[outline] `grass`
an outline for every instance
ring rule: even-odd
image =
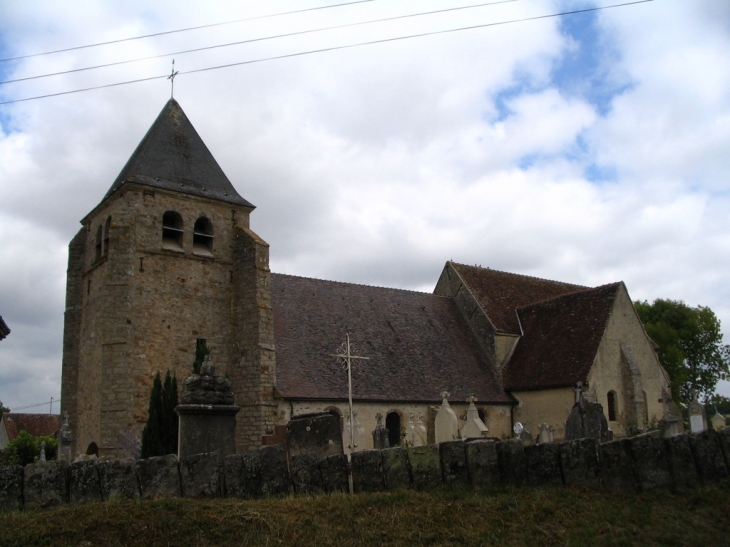
[[[0,512],[0,546],[199,546],[369,546],[551,546],[730,546],[730,484],[715,488],[706,488],[684,496],[656,493],[632,496],[607,494],[571,489],[540,490],[522,489],[499,489],[486,492],[408,492],[350,495],[345,494],[260,500],[215,499],[211,500],[168,499],[145,501],[119,501],[79,506],[63,506],[45,510]]]

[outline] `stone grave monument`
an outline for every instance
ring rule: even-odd
[[[71,461],[73,458],[72,452],[73,434],[69,425],[69,417],[67,412],[64,412],[64,420],[59,433],[58,444],[58,459],[61,460]]]
[[[470,439],[487,438],[489,431],[486,425],[479,416],[478,410],[475,405],[476,398],[472,395],[468,399],[469,405],[464,426],[462,427],[461,434],[462,439]]]
[[[451,395],[445,391],[441,393],[442,399],[442,404],[437,413],[435,419],[435,441],[437,444],[459,439],[459,433],[458,420],[456,415],[450,406],[447,398]]]
[[[545,444],[553,442],[554,434],[554,430],[553,426],[543,423],[538,426],[538,444]]]
[[[565,440],[573,440],[585,438],[591,438],[601,443],[606,442],[610,439],[611,435],[609,431],[608,424],[604,414],[602,405],[588,401],[582,396],[583,382],[577,382],[575,389],[575,403],[569,415],[565,429]]]
[[[234,398],[231,388],[231,381],[222,375],[215,374],[215,369],[208,355],[201,367],[200,374],[193,374],[184,380],[180,403],[175,409],[179,419],[178,458],[197,454],[215,452],[222,458],[235,453],[235,436],[236,415],[240,408],[234,405]]]
[[[698,400],[697,396],[695,395],[692,402],[690,403],[689,407],[690,429],[692,433],[700,433],[707,430],[707,420],[704,407]]]
[[[712,428],[715,430],[720,430],[726,427],[726,418],[715,409],[715,413],[711,419]]]
[[[388,437],[389,431],[382,423],[382,419],[383,417],[381,413],[376,413],[376,425],[375,429],[372,433],[373,437],[373,448],[380,450],[384,449],[389,448],[389,439]]]
[[[316,453],[320,459],[333,455],[344,454],[342,429],[340,416],[329,412],[318,412],[294,416],[287,425],[286,442],[287,452],[290,458],[297,455],[304,454]]]
[[[665,437],[672,437],[684,433],[684,425],[681,412],[669,393],[663,389],[662,392],[662,398],[658,401],[662,403],[663,411],[663,417],[659,423],[660,429]]]

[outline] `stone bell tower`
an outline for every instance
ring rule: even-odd
[[[239,410],[235,445],[238,453],[261,445],[263,436],[272,433],[276,408],[273,402],[275,362],[267,244],[249,229],[249,216],[255,207],[238,194],[176,101],[169,100],[100,203],[81,222],[83,226],[69,245],[62,378],[62,412],[67,412],[75,437],[74,453],[81,453],[94,442],[102,455],[114,456],[118,431],[128,429],[139,434],[145,425],[152,379],[157,372],[174,371],[180,381],[189,375],[195,356],[196,344],[203,340],[213,349],[212,358],[220,372],[228,374]]]

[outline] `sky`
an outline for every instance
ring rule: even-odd
[[[15,411],[58,412],[60,386],[67,247],[85,215],[98,204],[171,94],[172,58],[175,62],[174,95],[239,193],[257,207],[251,218],[252,229],[271,245],[271,270],[278,273],[432,292],[446,260],[590,286],[624,280],[633,300],[673,299],[712,308],[722,322],[726,343],[730,336],[730,3],[719,0],[657,0],[557,16],[561,13],[617,5],[618,1],[516,0],[488,4],[474,0],[371,0],[341,5],[354,0],[190,1],[0,1],[0,59],[0,82],[0,158],[0,313],[12,331],[0,344],[0,401]],[[25,99],[132,81],[145,81],[29,100]],[[112,41],[116,43],[43,55],[36,54]],[[88,70],[77,69],[150,57],[157,58]],[[730,382],[718,388],[730,397]],[[198,26],[198,30],[158,34]]]

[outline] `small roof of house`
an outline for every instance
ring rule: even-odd
[[[519,335],[520,329],[515,313],[515,309],[564,294],[574,292],[587,287],[479,267],[459,264],[451,262],[452,266],[472,293],[498,332],[504,332]]]
[[[157,188],[175,191],[253,208],[252,204],[239,195],[210,152],[175,99],[170,99],[164,107],[122,170],[104,198],[105,200],[126,182],[133,182]]]
[[[367,361],[353,359],[352,372],[353,399],[361,401],[440,402],[440,391],[449,391],[451,400],[463,401],[472,394],[482,403],[511,403],[512,399],[502,389],[501,382],[453,301],[449,298],[425,293],[319,280],[272,273],[271,279],[277,364],[276,387],[281,397],[296,399],[348,399],[347,374],[333,356],[341,347],[348,332],[358,355],[369,357]]]
[[[0,340],[4,339],[10,332],[9,328],[3,319],[1,315],[0,318]]]
[[[23,430],[35,436],[39,436],[54,435],[60,428],[63,422],[61,415],[47,414],[37,414],[15,413],[10,412],[2,414],[2,421],[5,427],[8,438],[8,440],[12,440]]]
[[[517,309],[524,334],[518,342],[509,362],[503,371],[505,388],[511,390],[549,388],[572,385],[580,381],[585,381],[595,358],[609,319],[618,292],[621,282],[575,292]]]

